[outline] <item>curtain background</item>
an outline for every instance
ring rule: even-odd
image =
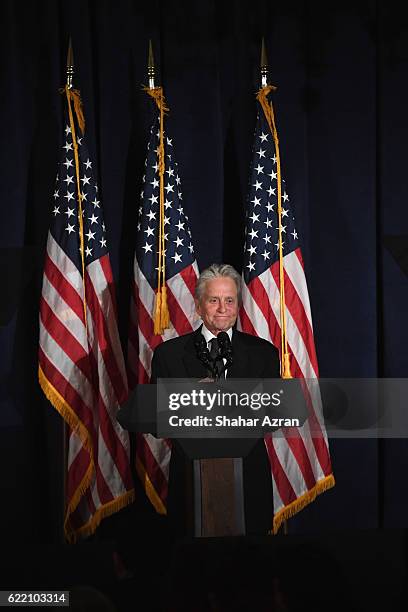
[[[42,395],[37,380],[38,310],[44,252],[61,136],[62,97],[57,91],[64,85],[68,37],[71,33],[75,60],[74,86],[82,91],[88,144],[97,169],[118,296],[121,335],[125,349],[138,202],[152,106],[140,86],[147,83],[148,40],[153,39],[158,83],[163,85],[170,112],[166,125],[173,138],[200,269],[215,261],[226,261],[241,269],[245,202],[256,114],[255,93],[259,86],[260,40],[264,34],[270,65],[270,81],[278,87],[274,100],[281,146],[282,168],[295,212],[305,260],[321,377],[407,377],[408,368],[408,279],[385,245],[389,235],[402,236],[400,249],[407,249],[408,219],[408,179],[406,145],[408,138],[408,15],[396,0],[325,2],[237,2],[152,0],[144,5],[130,0],[70,1],[39,0],[30,3],[8,0],[2,3],[0,162],[1,247],[0,260],[3,284],[0,312],[0,458],[2,469],[2,530],[27,541],[52,541],[60,537],[62,484],[62,429],[59,416]],[[407,440],[331,440],[331,454],[337,485],[288,523],[291,534],[347,528],[408,527],[405,477],[408,467]]]

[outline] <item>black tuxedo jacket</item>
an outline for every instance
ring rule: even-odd
[[[260,338],[234,330],[232,336],[232,349],[233,363],[227,372],[227,378],[278,378],[280,374],[279,357],[277,349],[269,342]],[[197,331],[162,343],[155,350],[152,362],[151,382],[156,382],[158,378],[191,378],[202,379],[207,375],[206,368],[199,360],[196,354],[195,341],[197,334],[201,334],[201,326]]]
[[[263,440],[259,440],[243,462],[244,494],[246,534],[265,534],[272,528],[273,511],[272,484],[270,466]],[[227,370],[227,378],[276,378],[280,376],[279,357],[277,349],[268,341],[234,330],[232,337],[233,365]],[[206,368],[198,359],[194,342],[197,334],[201,334],[201,327],[195,332],[169,340],[159,345],[155,350],[152,362],[151,382],[156,382],[158,378],[185,378],[202,379],[207,376]],[[178,448],[174,444],[170,465],[168,508],[168,516],[176,532],[182,534],[187,523],[185,496],[185,483],[190,478],[191,468]]]

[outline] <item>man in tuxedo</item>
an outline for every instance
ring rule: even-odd
[[[280,376],[279,353],[272,344],[265,340],[239,331],[234,328],[236,321],[241,298],[241,277],[233,267],[227,264],[213,264],[201,273],[196,285],[195,298],[196,310],[203,323],[197,331],[167,341],[159,345],[154,352],[152,364],[151,382],[156,382],[158,378],[183,378],[204,379],[209,375],[208,366],[199,358],[204,338],[210,352],[212,348],[212,339],[217,337],[220,332],[226,332],[231,342],[232,352],[232,363],[228,364],[224,358],[224,375],[229,378],[276,378]],[[263,440],[259,440],[243,462],[246,533],[265,533],[271,528],[273,515],[272,490],[272,482],[269,462]],[[183,506],[183,491],[179,484],[185,477],[185,466],[175,447],[172,454],[170,469],[168,511],[170,516],[181,518],[180,525],[184,521],[181,512]]]

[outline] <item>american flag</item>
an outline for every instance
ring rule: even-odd
[[[243,277],[243,302],[240,310],[239,325],[243,331],[269,340],[281,351],[280,280],[279,263],[278,198],[278,157],[273,136],[262,107],[260,105],[255,132],[246,217]],[[282,522],[300,510],[320,493],[334,485],[327,438],[322,416],[320,396],[314,386],[309,385],[309,418],[297,432],[286,430],[285,436],[278,432],[264,438],[270,462],[273,483],[274,509],[273,532],[277,531]],[[298,231],[291,201],[282,180],[281,211],[286,323],[286,332],[292,377],[318,378],[318,366],[314,342],[311,312]]]
[[[52,216],[47,242],[40,309],[39,380],[45,394],[67,423],[67,465],[65,533],[70,542],[92,533],[103,518],[115,512],[131,501],[134,495],[130,466],[129,434],[121,428],[115,417],[119,404],[125,401],[128,392],[126,371],[117,328],[114,284],[109,257],[107,232],[104,222],[101,199],[85,140],[80,132],[75,113],[70,117],[66,101],[63,143],[53,199]],[[68,95],[79,100],[79,92],[68,91]],[[78,166],[74,152],[75,139],[78,146]],[[83,236],[83,258],[81,254],[81,232]],[[82,221],[79,203],[82,199]]]
[[[164,133],[164,227],[167,299],[171,326],[160,335],[154,333],[154,308],[158,279],[158,249],[160,206],[159,181],[160,112],[157,114],[150,131],[140,202],[134,264],[134,286],[131,307],[131,318],[128,349],[128,361],[129,381],[132,388],[138,383],[148,383],[150,378],[152,353],[156,346],[166,340],[192,331],[199,323],[195,310],[193,296],[198,274],[188,217],[184,209],[181,181],[175,156],[172,138]],[[156,438],[149,434],[137,434],[136,453],[136,468],[147,495],[157,512],[165,515],[168,488],[169,466],[171,454],[170,440]]]

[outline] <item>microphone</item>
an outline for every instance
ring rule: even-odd
[[[197,356],[200,361],[206,368],[208,373],[211,377],[215,378],[214,365],[210,357],[209,351],[207,347],[207,343],[203,335],[199,332],[194,340],[195,347]]]
[[[226,331],[220,331],[217,336],[218,343],[220,350],[220,357],[227,359],[223,369],[224,370],[231,366],[233,362],[232,351],[232,345],[229,336]]]

